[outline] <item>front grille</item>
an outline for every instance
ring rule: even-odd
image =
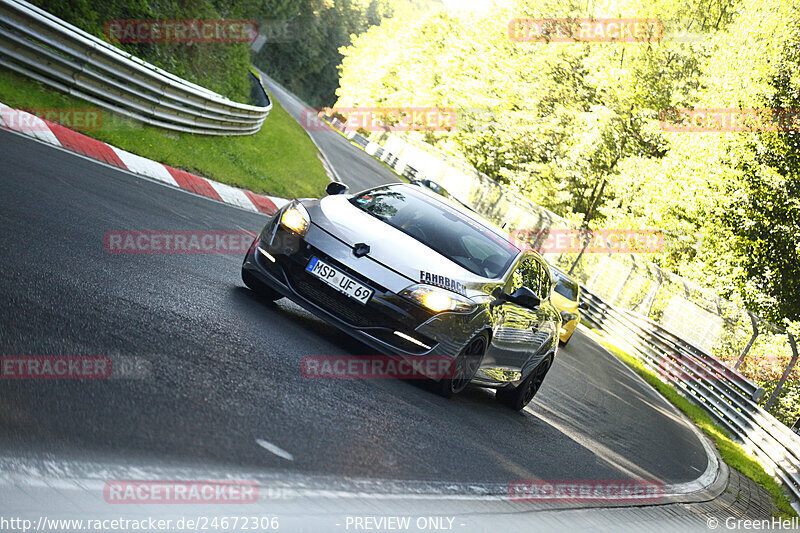
[[[297,267],[285,269],[287,276],[292,286],[300,295],[353,326],[360,327],[391,327],[393,321],[383,313],[373,308],[370,304],[364,305],[341,293],[309,274],[304,270],[297,271]]]

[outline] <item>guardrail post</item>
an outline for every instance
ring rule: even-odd
[[[575,260],[570,267],[567,274],[571,276],[575,268],[580,261],[591,239],[593,231],[587,228],[583,231],[582,231],[584,239],[583,245],[580,252]]]
[[[630,270],[622,282],[618,286],[615,291],[614,295],[610,302],[613,306],[617,301],[621,293],[625,286],[628,282],[633,273],[637,268],[635,257],[631,253],[632,265]]]
[[[734,370],[738,371],[741,365],[745,359],[753,345],[759,333],[757,322],[752,312],[748,311],[748,315],[751,321],[753,331],[752,335],[739,357],[734,367]]]
[[[798,353],[794,337],[791,333],[787,331],[788,338],[793,354],[792,358],[786,368],[778,384],[772,393],[765,406],[765,410],[769,412],[779,394],[794,366],[798,358]]]
[[[648,278],[648,291],[640,299],[640,300],[633,305],[630,310],[636,313],[640,305],[651,295],[652,289],[649,288],[650,284]],[[650,273],[649,265],[645,265],[646,270],[646,274]]]
[[[587,281],[586,286],[592,290],[594,290],[594,287],[597,280],[600,275],[601,271],[601,269],[600,268],[596,268],[591,278]]]
[[[655,285],[651,292],[651,293],[647,308],[644,314],[645,317],[649,317],[657,295],[660,288],[663,282],[663,278],[659,267],[656,267],[655,270],[657,276],[657,280]]]

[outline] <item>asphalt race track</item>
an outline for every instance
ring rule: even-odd
[[[672,484],[694,481],[708,466],[707,454],[692,429],[644,383],[580,332],[560,354],[540,393],[524,413],[513,412],[495,402],[491,392],[476,388],[448,401],[419,386],[401,381],[309,380],[300,376],[300,358],[310,355],[369,355],[369,349],[287,301],[268,303],[244,287],[240,279],[241,255],[117,255],[104,252],[103,237],[110,230],[259,230],[264,217],[158,184],[8,132],[0,132],[2,247],[0,258],[0,355],[102,355],[145,362],[146,372],[134,379],[84,380],[0,380],[0,451],[4,457],[27,455],[114,458],[118,461],[177,462],[316,476],[464,483],[505,483],[518,479],[647,479]],[[393,180],[384,168],[345,152],[362,153],[334,133],[327,156],[354,186]],[[267,441],[292,455],[290,459],[268,452],[255,441]]]

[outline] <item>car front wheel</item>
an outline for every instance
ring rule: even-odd
[[[552,364],[552,357],[549,356],[542,360],[534,370],[519,386],[515,387],[509,385],[502,389],[498,389],[496,393],[496,399],[501,403],[512,409],[519,411],[523,409],[534,397],[543,383],[544,379]]]
[[[448,379],[441,379],[437,384],[437,392],[444,397],[449,398],[465,389],[474,377],[478,370],[488,345],[488,335],[483,333],[471,339],[454,360],[453,376]]]

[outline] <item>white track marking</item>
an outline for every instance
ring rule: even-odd
[[[57,146],[61,146],[61,144],[52,132],[46,122],[32,114],[12,108],[0,103],[0,123],[6,129],[16,131],[28,136],[34,137],[40,140]]]
[[[280,209],[283,206],[289,203],[291,200],[283,198],[268,196],[268,197],[276,206],[276,207]]]
[[[174,186],[179,187],[176,181],[168,171],[164,165],[129,152],[116,147],[112,146],[113,150],[129,170],[137,174],[141,174]]]
[[[269,442],[261,439],[256,439],[256,443],[268,451],[278,456],[288,460],[293,461],[294,459],[292,454]]]
[[[232,187],[228,185],[210,180],[207,180],[212,187],[220,196],[225,203],[233,204],[248,210],[256,212],[258,211],[253,203],[245,194],[242,190]]]

